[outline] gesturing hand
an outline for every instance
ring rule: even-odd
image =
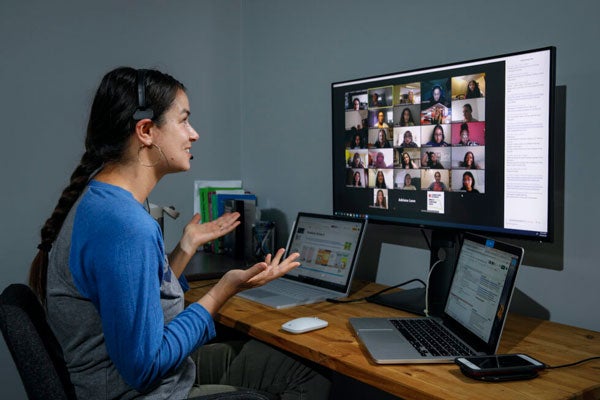
[[[275,256],[267,255],[264,262],[260,262],[245,270],[237,269],[228,271],[212,289],[202,298],[198,302],[202,305],[213,315],[229,298],[237,293],[247,289],[263,285],[284,275],[294,268],[298,267],[301,264],[295,260],[299,257],[299,253],[293,253],[286,258],[282,260],[285,250],[283,248],[278,250]]]
[[[240,215],[237,211],[232,213],[225,213],[220,217],[207,223],[200,223],[200,214],[195,214],[190,222],[185,226],[183,236],[180,242],[180,247],[186,252],[193,254],[197,248],[208,242],[223,236],[233,231],[240,223],[239,219]]]

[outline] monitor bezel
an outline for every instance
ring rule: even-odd
[[[378,81],[384,81],[400,77],[428,73],[453,68],[458,68],[497,61],[525,54],[544,52],[549,52],[548,123],[548,157],[547,230],[545,234],[538,232],[512,229],[483,225],[471,225],[455,222],[439,222],[423,219],[416,220],[395,216],[382,216],[375,214],[356,214],[355,216],[367,218],[379,224],[396,224],[427,229],[465,232],[466,231],[502,237],[530,240],[541,242],[553,242],[555,231],[554,202],[555,176],[556,172],[555,157],[556,145],[554,121],[556,77],[556,46],[547,46],[538,48],[467,60],[425,67],[334,82],[331,85],[332,131],[332,152],[340,151],[335,146],[335,137],[336,133],[334,117],[340,104],[335,104],[335,89],[372,82],[376,86]],[[335,193],[337,184],[343,187],[342,183],[336,182],[335,170],[343,168],[336,164],[335,153],[332,160],[333,185],[332,189],[333,205],[333,213],[339,215],[348,215],[348,213],[340,212]]]

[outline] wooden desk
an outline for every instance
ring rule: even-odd
[[[352,333],[348,323],[348,317],[364,316],[379,317],[411,315],[404,312],[370,303],[333,304],[327,302],[281,310],[272,309],[235,296],[221,310],[215,319],[219,323],[238,330],[260,340],[318,363],[340,373],[405,399],[600,399],[600,359],[572,367],[543,371],[537,379],[500,383],[490,383],[475,381],[464,376],[455,364],[378,365],[371,361]],[[499,353],[526,353],[550,365],[561,365],[593,356],[600,356],[600,333],[542,320],[509,314],[499,348]],[[317,316],[330,322],[328,327],[317,331],[296,335],[283,331],[280,326],[288,320],[304,316]],[[186,293],[186,302],[194,302],[206,292],[208,280],[190,283],[191,290]],[[359,298],[373,293],[383,287],[376,284],[364,284],[351,297]]]

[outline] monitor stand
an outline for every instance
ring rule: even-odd
[[[453,276],[456,262],[458,242],[457,238],[458,234],[454,232],[442,231],[433,230],[431,236],[431,245],[430,266],[439,261],[431,275],[429,285],[429,315],[441,315],[443,311],[450,286]],[[420,315],[425,315],[426,302],[425,301],[426,292],[425,288],[415,288],[377,295],[369,298],[367,301]]]

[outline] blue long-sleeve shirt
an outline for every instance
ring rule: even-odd
[[[72,379],[82,398],[107,398],[120,397],[134,389],[161,398],[175,397],[188,392],[192,385],[195,369],[188,355],[198,346],[214,337],[215,329],[211,316],[203,307],[195,303],[184,309],[183,288],[188,286],[184,278],[176,279],[168,263],[159,226],[129,191],[93,180],[71,211],[51,252],[48,279],[48,303],[49,321],[63,347]],[[98,384],[103,389],[106,393],[98,393]]]

